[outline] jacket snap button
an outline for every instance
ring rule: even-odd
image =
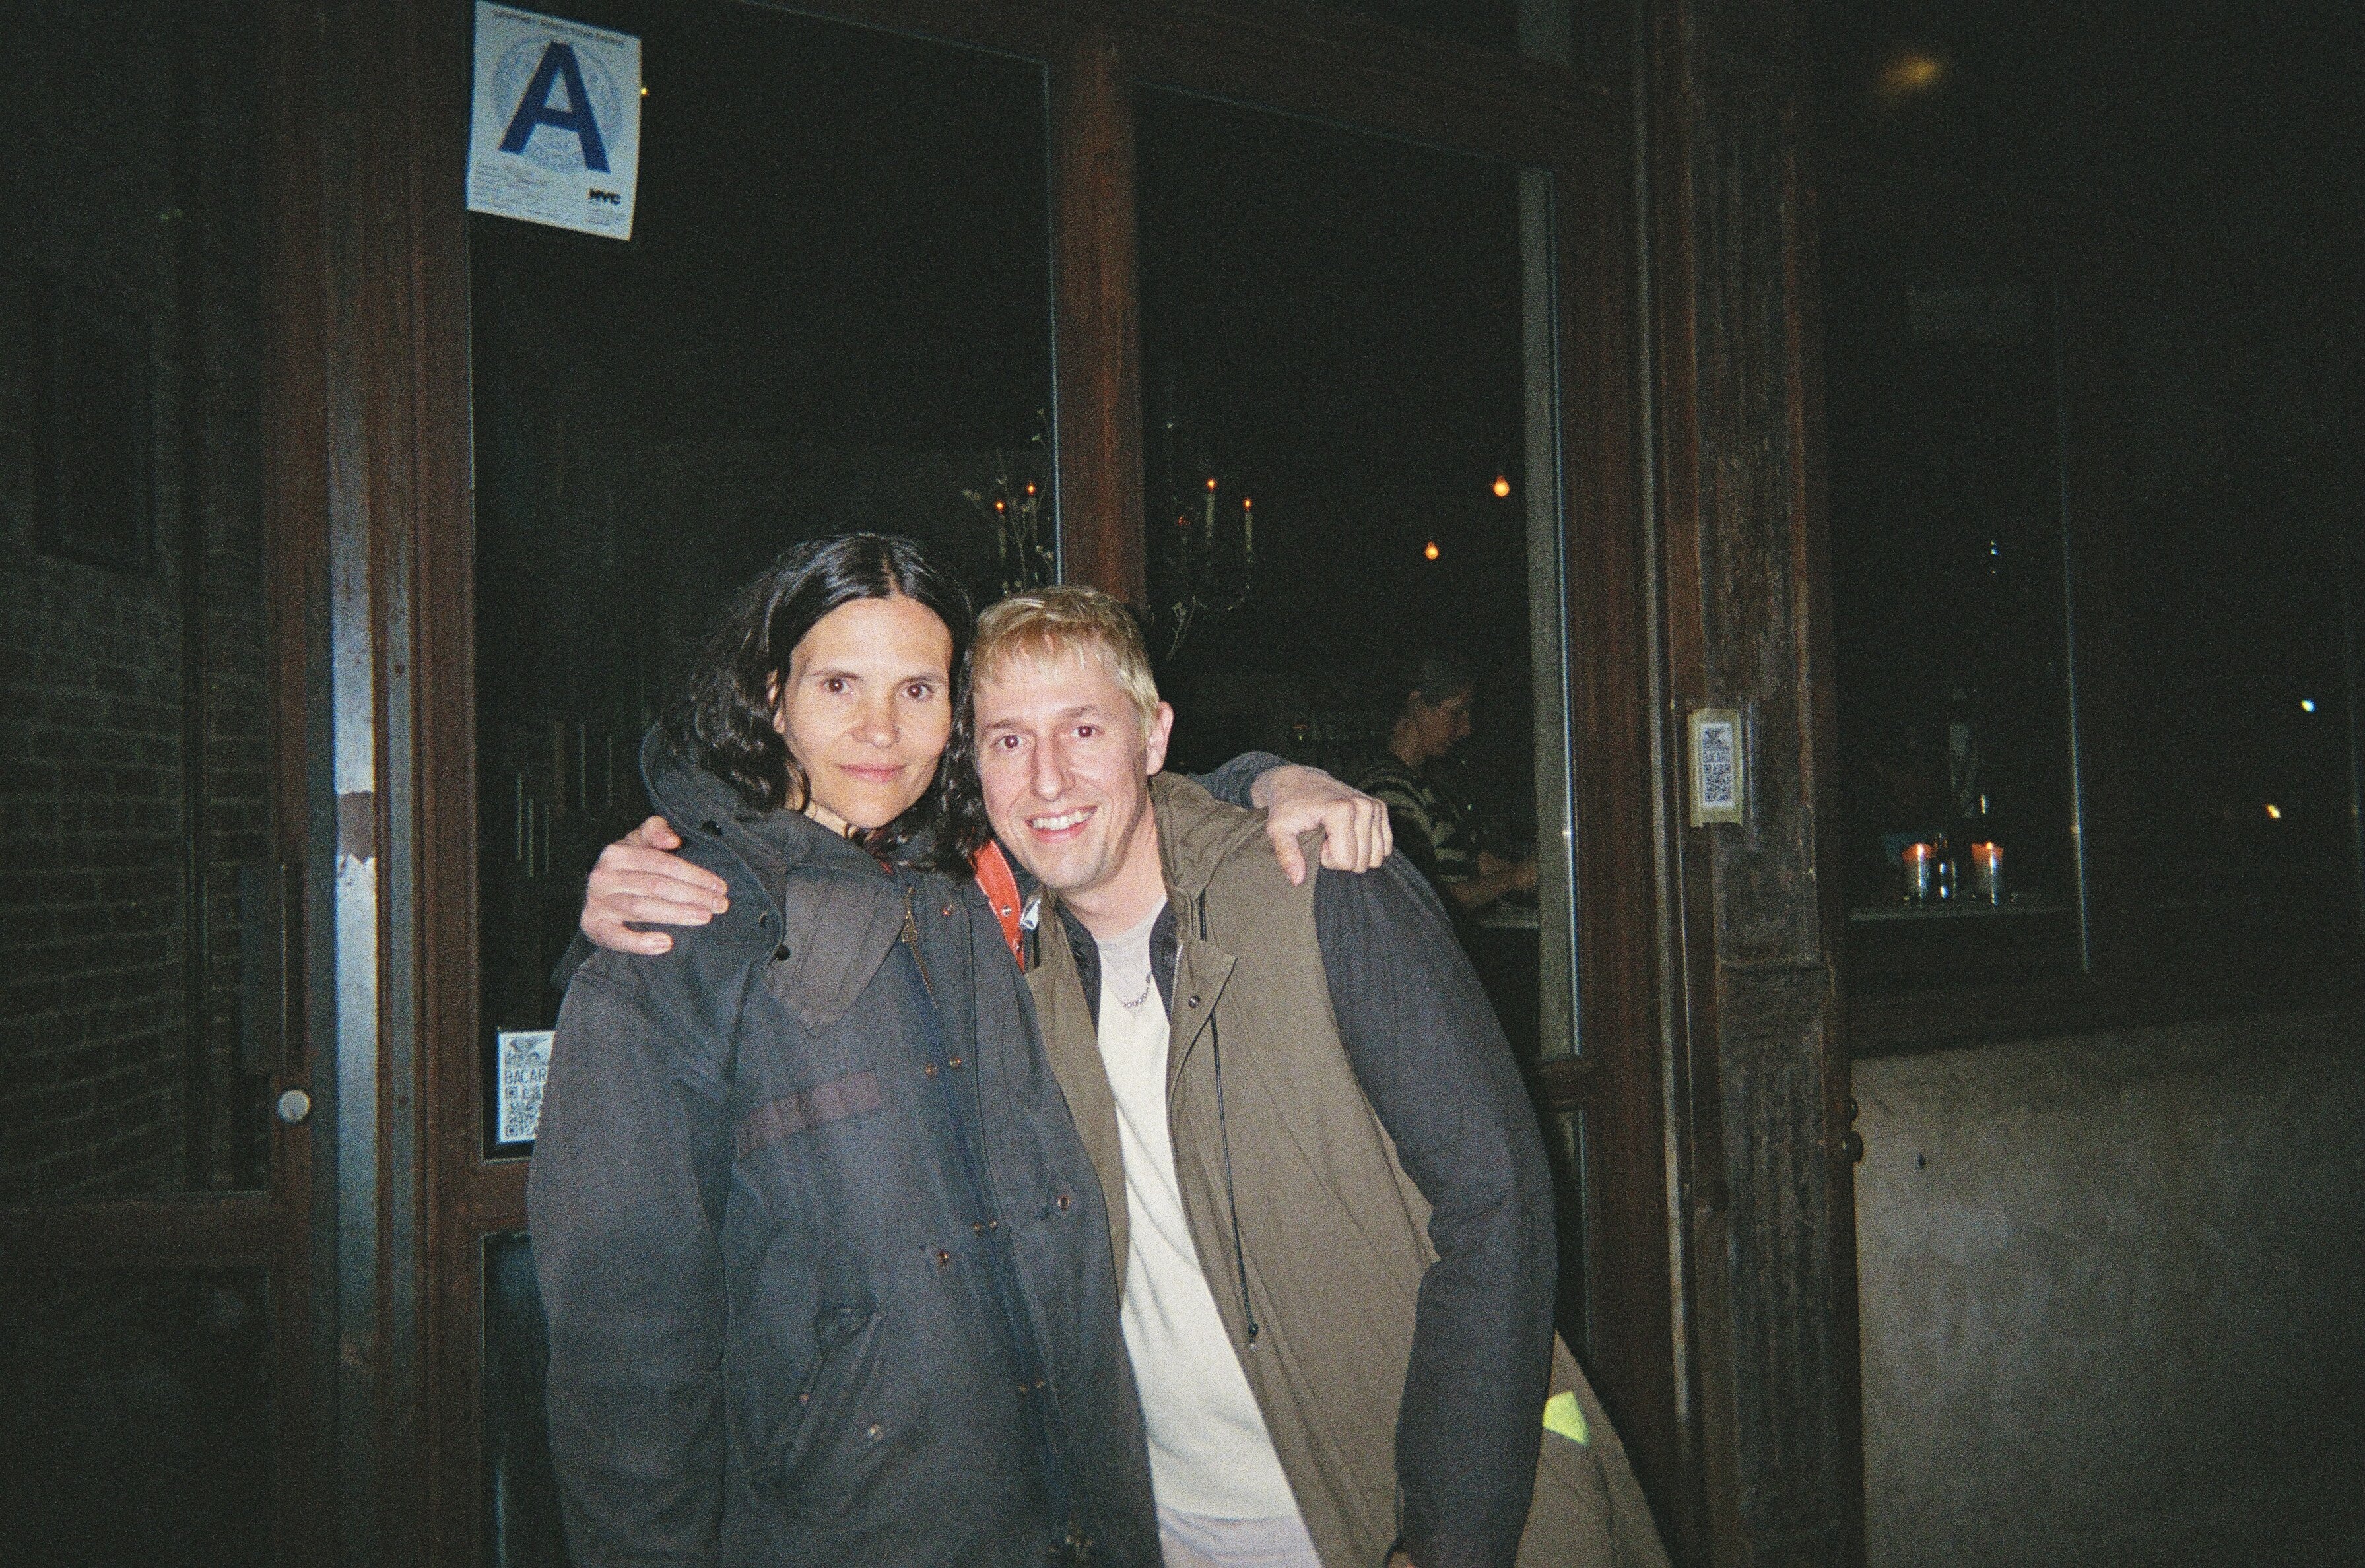
[[[1056,1200],[1057,1207],[1063,1211],[1070,1207],[1072,1200],[1071,1195],[1067,1193],[1060,1193]]]
[[[1201,1004],[1201,997],[1194,994],[1187,999],[1186,1005],[1192,1009],[1197,1009]]]
[[[973,1233],[981,1236],[985,1233],[986,1226],[984,1222],[973,1222]]]
[[[937,1074],[938,1070],[934,1063],[924,1065],[924,1075],[927,1078],[933,1080]]]
[[[951,1260],[951,1255],[948,1249],[938,1249],[936,1252],[936,1260],[940,1268],[948,1266]]]
[[[871,1423],[866,1428],[866,1434],[869,1440],[877,1442],[883,1439],[883,1429],[880,1424]]]
[[[775,961],[787,961],[790,957],[790,950],[785,944],[776,947],[774,958]]]
[[[959,1057],[954,1057],[948,1059],[947,1067],[956,1070],[963,1065],[963,1058]]]
[[[955,912],[955,906],[948,902],[941,906],[940,914],[946,917],[951,916]]]
[[[797,1401],[801,1406],[810,1404],[811,1395],[809,1392],[800,1392],[797,1396]]]

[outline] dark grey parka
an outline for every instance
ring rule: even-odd
[[[729,882],[731,911],[655,958],[599,952],[574,975],[560,1015],[527,1197],[536,1265],[549,1322],[548,1414],[568,1534],[577,1562],[837,1568],[844,1564],[1038,1568],[1082,1538],[1093,1563],[1157,1568],[1159,1551],[1141,1422],[1118,1329],[1118,1294],[1101,1188],[1037,1041],[1028,992],[976,885],[897,869],[795,813],[747,813],[724,784],[676,761],[654,736],[643,757],[652,799],[685,838],[685,856]]]

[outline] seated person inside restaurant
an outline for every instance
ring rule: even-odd
[[[1537,865],[1532,855],[1512,861],[1478,847],[1469,811],[1437,778],[1434,766],[1472,734],[1471,711],[1477,687],[1465,661],[1437,648],[1414,648],[1402,662],[1392,684],[1395,711],[1386,748],[1355,772],[1351,783],[1387,804],[1395,845],[1436,887],[1461,921],[1474,919],[1509,895],[1533,893],[1537,884]]]

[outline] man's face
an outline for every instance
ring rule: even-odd
[[[1131,864],[1138,876],[1144,854],[1154,875],[1157,851],[1147,779],[1163,766],[1172,721],[1172,709],[1162,702],[1147,734],[1136,708],[1096,655],[1088,653],[1049,660],[1015,660],[973,686],[979,773],[991,822],[1003,845],[1046,886],[1072,900],[1107,889]]]
[[[1474,697],[1474,688],[1465,685],[1440,702],[1429,704],[1417,693],[1413,700],[1413,711],[1424,747],[1430,756],[1442,756],[1472,733],[1471,710]]]

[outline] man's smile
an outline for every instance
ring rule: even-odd
[[[1054,814],[1033,816],[1026,819],[1028,827],[1037,835],[1048,836],[1060,835],[1079,827],[1093,816],[1096,809],[1086,807]]]

